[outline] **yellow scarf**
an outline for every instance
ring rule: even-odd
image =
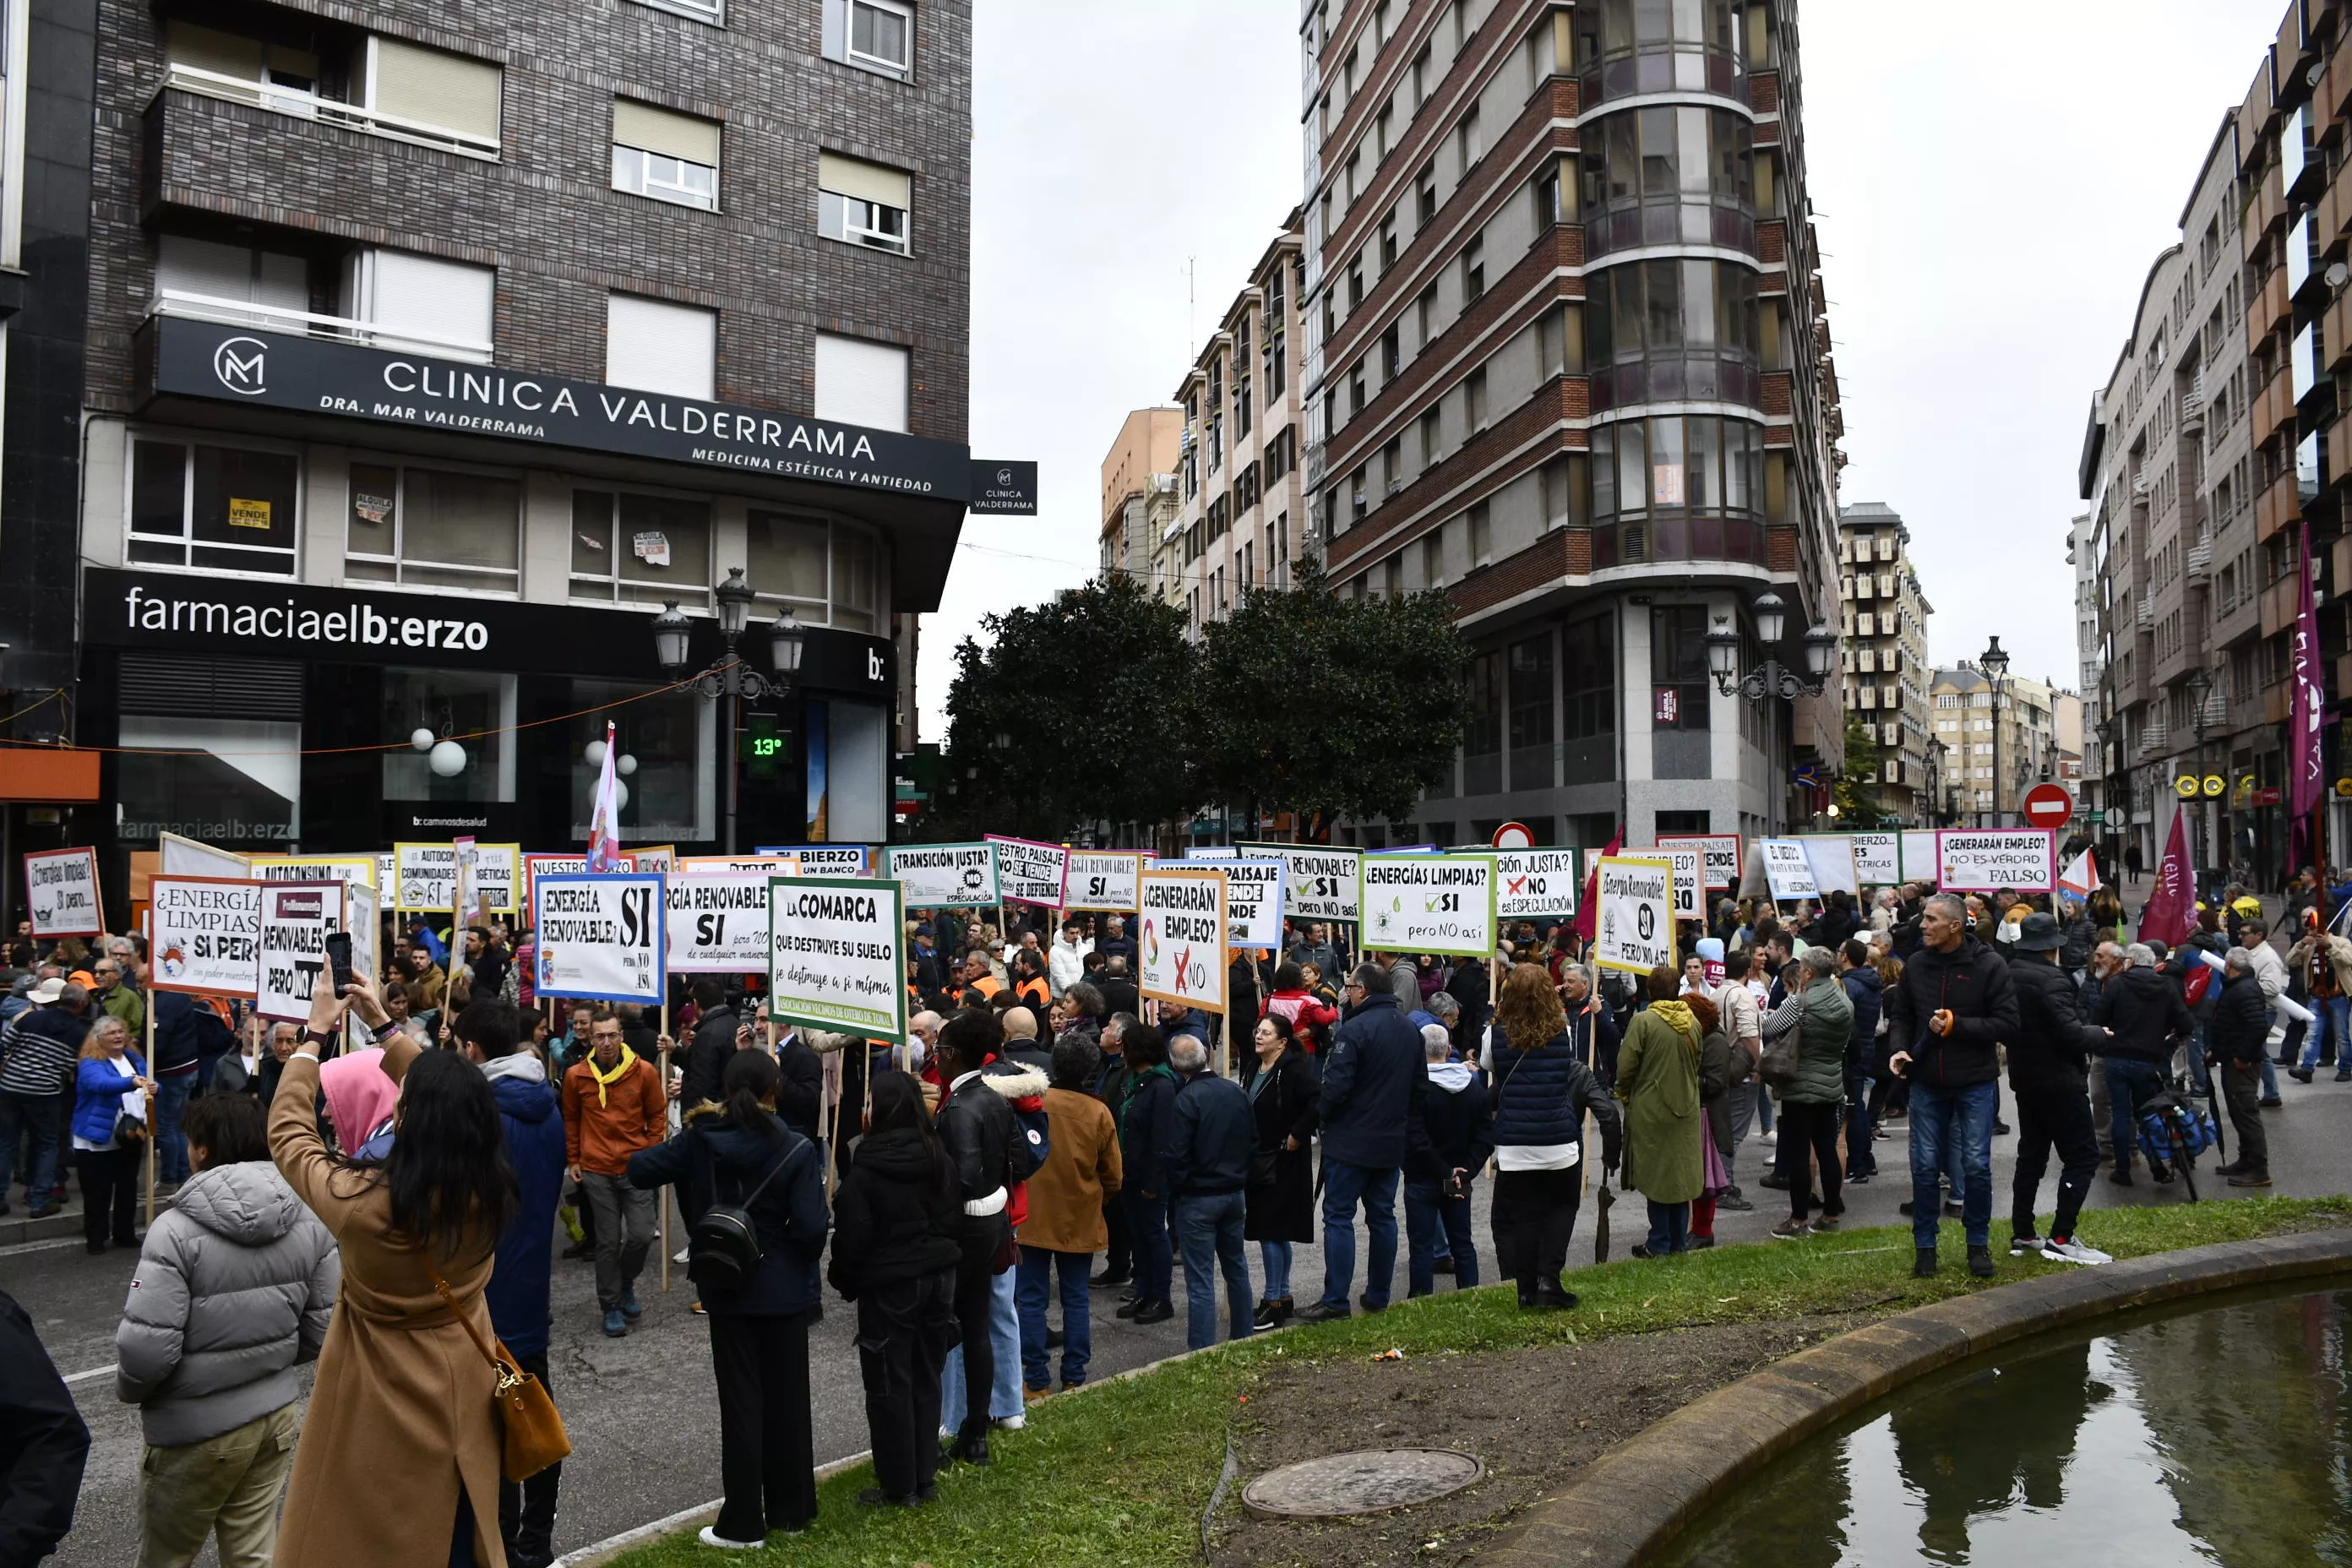
[[[586,1060],[598,1089],[600,1109],[608,1106],[607,1086],[617,1080],[635,1065],[637,1060],[632,1048],[625,1042],[618,1060],[609,1074],[598,1070],[593,1053]]]

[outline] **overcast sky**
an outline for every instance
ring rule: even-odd
[[[1929,602],[1932,657],[1948,664],[2000,634],[2019,673],[2073,686],[2072,573],[2063,557],[2088,399],[2112,369],[2150,263],[2178,235],[2178,217],[2221,113],[2241,100],[2286,0],[1986,0],[1966,13],[1874,0],[1807,0],[1802,11],[1806,146],[1846,418],[1843,500],[1885,500],[1905,515]],[[1091,5],[1076,28],[1069,0],[988,0],[975,25],[971,442],[976,457],[1039,459],[1043,497],[1038,519],[971,518],[939,612],[924,618],[920,690],[925,739],[941,742],[953,647],[988,609],[1040,599],[1093,575],[1098,560],[1099,465],[1127,411],[1170,401],[1193,351],[1301,195],[1297,7],[1285,0],[1156,0],[1150,5]]]

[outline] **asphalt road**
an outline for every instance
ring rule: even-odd
[[[557,1262],[551,1381],[576,1448],[564,1472],[558,1550],[576,1549],[717,1497],[717,1419],[704,1321],[692,1317],[681,1269],[668,1296],[647,1285],[647,1315],[624,1340],[602,1335],[588,1263]],[[27,1309],[61,1373],[68,1376],[94,1436],[76,1528],[55,1562],[71,1568],[106,1568],[136,1559],[140,1438],[137,1414],[112,1394],[112,1335],[135,1259],[124,1251],[91,1258],[76,1240],[0,1248],[0,1284]],[[2284,1081],[2285,1106],[2266,1113],[2278,1193],[2314,1195],[2352,1188],[2352,1087],[2325,1074],[2310,1088]],[[816,1454],[823,1459],[856,1453],[868,1444],[848,1310],[835,1303],[811,1338]],[[1140,1330],[1112,1317],[1113,1298],[1095,1293],[1094,1371],[1097,1376],[1142,1364],[1184,1349],[1181,1264],[1176,1319]],[[1717,1234],[1725,1243],[1757,1240],[1786,1213],[1784,1196],[1755,1186],[1770,1152],[1752,1140],[1740,1151],[1736,1175],[1759,1205],[1754,1213],[1721,1215]],[[1850,1226],[1892,1224],[1907,1192],[1900,1123],[1894,1139],[1876,1145],[1887,1176],[1848,1193]],[[2179,1184],[2153,1186],[2145,1175],[2129,1190],[2095,1180],[2092,1207],[2185,1202]],[[1642,1236],[1639,1195],[1623,1194],[1613,1212],[1616,1255]],[[1319,1248],[1301,1247],[1294,1290],[1302,1306],[1323,1279]],[[2006,1213],[2013,1138],[1996,1144],[1996,1216]],[[1589,1206],[1571,1256],[1576,1264],[1592,1258]],[[1487,1248],[1486,1184],[1477,1189],[1479,1247]],[[2099,1236],[2095,1215],[2080,1228],[2095,1246]],[[2043,1186],[2043,1206],[2053,1201],[2054,1176]]]

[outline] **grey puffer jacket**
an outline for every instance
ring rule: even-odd
[[[156,1447],[178,1447],[210,1439],[291,1404],[301,1393],[295,1366],[317,1358],[329,1327],[340,1283],[340,1252],[332,1237],[269,1162],[214,1166],[193,1175],[147,1234],[116,1337],[119,1399],[141,1405],[145,1441]]]

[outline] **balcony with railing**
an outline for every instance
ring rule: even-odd
[[[363,107],[267,81],[254,80],[177,62],[168,66],[163,90],[176,90],[432,149],[495,163],[499,157],[499,139]]]
[[[247,300],[170,289],[159,289],[148,308],[148,317],[179,317],[381,349],[413,353],[444,358],[486,363],[494,356],[490,342],[445,336],[415,329],[307,311]]]

